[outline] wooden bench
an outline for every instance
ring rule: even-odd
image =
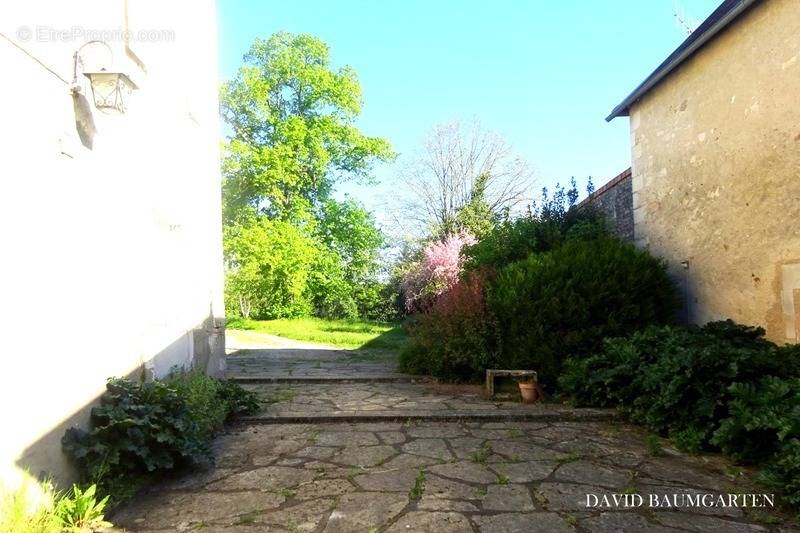
[[[496,378],[508,378],[514,381],[529,380],[534,382],[538,382],[538,376],[536,371],[532,370],[514,370],[492,369],[486,369],[486,393],[488,398],[493,398],[495,395],[496,384],[495,382]]]

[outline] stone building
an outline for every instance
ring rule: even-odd
[[[697,323],[726,318],[765,327],[769,338],[779,343],[797,342],[800,335],[800,4],[795,0],[726,0],[651,74],[615,108],[607,119],[630,116],[634,234],[636,243],[665,259],[685,293],[687,319]]]
[[[74,475],[61,450],[60,439],[68,426],[87,424],[89,411],[111,376],[165,375],[174,366],[218,371],[224,347],[221,324],[223,315],[216,16],[214,0],[89,0],[57,2],[36,0],[4,3],[0,6],[0,59],[4,77],[0,85],[2,190],[0,212],[3,236],[2,323],[6,329],[0,390],[3,430],[0,448],[2,478],[17,476],[25,470],[67,481]]]

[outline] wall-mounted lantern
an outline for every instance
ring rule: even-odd
[[[86,72],[82,73],[90,80],[95,106],[99,109],[104,110],[114,110],[120,113],[124,113],[126,109],[126,101],[131,94],[133,90],[138,89],[137,85],[125,74],[120,72],[110,72],[105,70],[96,72]]]
[[[72,90],[75,94],[83,92],[78,80],[79,71],[89,80],[91,86],[93,99],[96,108],[106,113],[125,113],[129,98],[134,90],[138,89],[137,85],[124,73],[112,68],[113,62],[113,53],[111,47],[103,41],[89,41],[80,47],[74,54],[74,66]],[[84,48],[90,45],[99,45],[100,48],[95,47],[98,51],[106,50],[106,58],[101,60],[96,58],[87,65],[85,54],[94,50],[90,48],[84,53]],[[89,70],[84,69],[89,66]]]

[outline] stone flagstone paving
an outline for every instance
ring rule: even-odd
[[[603,509],[587,508],[587,495],[638,494],[647,502],[650,496],[754,492],[744,477],[717,457],[692,457],[673,450],[648,448],[643,430],[614,421],[570,420],[578,411],[550,405],[527,406],[482,400],[474,389],[439,387],[421,383],[375,383],[373,379],[408,378],[396,373],[390,363],[362,362],[341,350],[325,349],[271,337],[264,350],[247,346],[229,356],[229,371],[236,376],[289,379],[288,383],[247,384],[265,401],[261,415],[230,428],[214,442],[216,466],[150,487],[110,516],[117,526],[130,531],[279,532],[436,532],[524,533],[535,532],[648,532],[687,531],[705,532],[796,531],[769,508],[759,515],[736,508],[651,509],[647,507]],[[430,421],[401,418],[409,413],[434,415],[448,413],[486,417],[491,420]],[[506,413],[548,414],[547,420],[502,420]],[[375,412],[395,416],[396,421],[360,423]],[[342,416],[337,422],[288,423],[297,415],[311,420]],[[318,377],[337,378],[341,383],[310,383],[302,380]]]
[[[665,511],[642,508],[607,512],[586,508],[586,494],[637,493],[646,498],[650,494],[739,492],[745,490],[733,476],[724,474],[723,465],[711,459],[695,458],[673,452],[661,458],[648,454],[641,431],[623,424],[559,422],[417,423],[278,425],[241,426],[215,441],[217,467],[154,487],[113,516],[115,523],[132,531],[267,531],[332,532],[409,531],[502,533],[506,532],[615,531],[704,531],[709,532],[766,531],[770,528],[735,508],[701,508]]]

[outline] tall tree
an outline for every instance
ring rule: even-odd
[[[315,36],[280,32],[265,40],[257,39],[244,58],[245,64],[233,79],[223,85],[221,92],[221,113],[231,132],[223,163],[225,218],[228,223],[257,214],[285,220],[299,221],[309,217],[310,211],[329,196],[335,182],[348,179],[370,181],[369,172],[374,162],[390,160],[395,157],[387,140],[366,136],[353,125],[361,110],[362,94],[356,74],[350,67],[331,69],[329,47]]]
[[[484,230],[492,224],[493,220],[512,208],[525,202],[531,183],[531,173],[527,165],[499,135],[484,129],[476,121],[466,127],[457,121],[434,127],[423,143],[421,152],[404,170],[402,178],[411,196],[403,205],[403,215],[417,224],[420,230],[444,236],[462,230]],[[476,220],[477,215],[483,216],[486,220]],[[466,221],[474,226],[468,228]]]

